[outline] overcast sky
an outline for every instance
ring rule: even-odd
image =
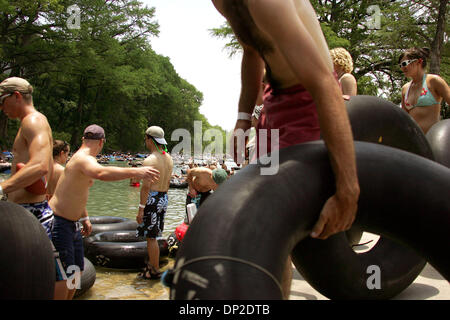
[[[159,54],[169,57],[179,76],[195,86],[203,95],[204,99],[200,111],[212,125],[219,125],[226,130],[233,130],[237,115],[237,107],[240,90],[240,70],[241,54],[230,59],[227,52],[222,49],[227,41],[211,37],[208,29],[219,27],[225,22],[224,18],[218,13],[210,0],[140,0],[147,6],[156,8],[155,18],[160,26],[160,33],[158,38],[152,38],[151,43],[153,49]]]

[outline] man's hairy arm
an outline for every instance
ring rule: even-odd
[[[324,239],[335,233],[350,228],[355,218],[359,193],[359,186],[357,178],[353,139],[350,125],[340,89],[326,63],[321,57],[315,43],[296,13],[296,9],[292,1],[261,0],[255,1],[250,0],[249,9],[258,27],[269,35],[281,52],[300,82],[311,94],[316,103],[322,135],[328,149],[331,163],[336,179],[336,194],[327,201],[313,230],[312,236]]]

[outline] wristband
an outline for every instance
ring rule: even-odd
[[[244,120],[251,121],[251,114],[246,112],[238,112],[238,115],[237,120]]]
[[[87,220],[89,220],[89,217],[82,217],[84,218],[80,218],[79,221],[80,222]]]
[[[139,208],[143,208],[144,210],[145,206],[146,205],[139,204]]]

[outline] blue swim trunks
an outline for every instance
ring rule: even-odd
[[[146,238],[155,239],[161,236],[164,229],[164,220],[168,205],[168,196],[167,192],[162,192],[150,191],[148,197],[146,205],[144,209],[143,220],[142,224],[138,225],[136,233],[136,237],[145,236]]]
[[[35,203],[31,203],[19,204],[33,214],[39,221],[44,228],[51,241],[52,239],[52,232],[54,224],[54,215],[52,209],[49,207],[47,199],[42,202]],[[52,241],[51,242],[55,262],[56,280],[57,281],[67,280],[67,277],[61,262],[58,251],[56,249]]]
[[[69,275],[75,271],[74,267],[78,267],[80,272],[84,270],[84,253],[82,236],[80,230],[80,224],[76,221],[69,220],[55,214],[52,236],[52,240],[55,247],[58,252],[66,274]]]

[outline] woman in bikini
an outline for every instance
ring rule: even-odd
[[[440,76],[432,74],[426,74],[425,70],[430,53],[430,49],[426,48],[418,48],[414,47],[407,50],[400,56],[399,61],[400,67],[406,77],[413,79],[402,87],[402,108],[411,115],[412,118],[416,121],[423,131],[426,134],[431,127],[440,120],[440,113],[441,103],[443,98],[447,104],[450,104],[450,90],[448,84]]]

